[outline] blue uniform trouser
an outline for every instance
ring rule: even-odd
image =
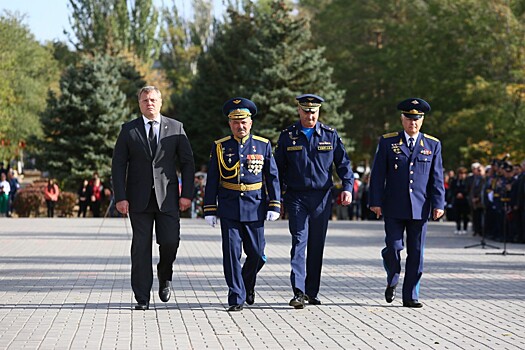
[[[322,262],[328,222],[331,215],[331,190],[312,190],[310,191],[287,191],[285,195],[284,201],[289,217],[289,229],[292,236],[291,261],[291,284],[294,291],[299,290],[311,297],[317,297],[320,286]]]
[[[419,300],[419,282],[423,272],[423,257],[427,226],[427,220],[397,219],[384,217],[386,237],[385,240],[386,246],[382,251],[383,262],[387,275],[387,282],[388,286],[394,286],[398,283],[401,270],[401,258],[400,254],[404,247],[404,233],[406,229],[407,258],[405,266],[405,273],[403,285],[403,301]]]
[[[229,289],[228,300],[228,305],[239,305],[244,303],[246,299],[246,292],[254,289],[256,281],[256,276],[267,260],[264,254],[265,245],[264,230],[264,221],[246,222],[241,222],[224,218],[220,218],[222,237],[223,267],[226,281]],[[243,248],[246,255],[244,264],[241,268],[241,257]]]

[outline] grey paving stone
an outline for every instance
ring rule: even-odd
[[[290,238],[286,221],[268,222],[266,232],[268,262],[259,274],[255,304],[238,313],[227,313],[227,288],[223,277],[220,229],[207,226],[203,220],[182,219],[182,240],[174,270],[172,301],[165,303],[158,301],[156,280],[153,287],[150,310],[141,312],[131,309],[134,303],[130,285],[130,224],[126,219],[62,218],[0,219],[0,349],[7,349],[357,349],[525,349],[524,319],[525,315],[525,257],[515,255],[486,255],[499,250],[463,247],[480,241],[472,236],[453,236],[454,225],[450,223],[430,223],[425,255],[425,271],[421,284],[421,300],[426,306],[420,310],[401,307],[400,296],[391,305],[384,302],[385,276],[380,258],[384,238],[382,222],[335,221],[330,223],[326,246],[320,297],[324,305],[297,310],[287,306],[292,294],[289,279]],[[507,244],[507,251],[525,253],[525,245]],[[159,251],[155,248],[153,252],[156,260]]]

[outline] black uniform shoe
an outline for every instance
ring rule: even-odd
[[[230,312],[234,312],[243,310],[243,304],[239,304],[237,305],[233,305],[229,307],[227,311]]]
[[[255,294],[254,290],[247,291],[246,302],[248,305],[253,305],[255,300]]]
[[[403,306],[405,307],[416,308],[420,308],[424,305],[417,300],[411,300],[409,301],[403,301]]]
[[[303,309],[305,306],[305,294],[298,290],[295,294],[293,298],[290,300],[289,305],[294,307],[296,309]]]
[[[395,298],[396,292],[396,286],[387,286],[386,290],[385,291],[385,299],[387,303],[391,303]]]
[[[161,301],[165,302],[169,301],[171,293],[171,287],[170,289],[171,284],[170,281],[166,280],[168,281],[159,281],[159,291],[158,293],[161,300]]]
[[[322,304],[320,299],[318,297],[314,297],[306,296],[306,300],[307,299],[309,304],[314,305],[320,305]]]
[[[147,302],[139,302],[135,305],[134,309],[136,310],[140,310],[144,311],[149,309],[149,303]]]

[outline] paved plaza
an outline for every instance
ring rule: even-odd
[[[525,349],[525,256],[501,254],[502,249],[463,248],[479,242],[479,237],[453,235],[454,224],[444,222],[430,224],[425,253],[425,271],[421,286],[422,310],[401,307],[400,295],[391,305],[384,302],[385,275],[379,253],[383,245],[383,223],[378,221],[367,222],[335,221],[330,223],[325,254],[320,298],[324,304],[296,310],[287,305],[292,295],[289,278],[290,239],[286,221],[268,222],[266,232],[268,262],[259,274],[255,304],[235,313],[227,313],[227,289],[222,270],[220,229],[208,227],[202,219],[182,219],[181,247],[174,268],[172,300],[162,304],[157,295],[158,282],[154,282],[150,311],[132,311],[133,299],[130,284],[130,225],[128,219],[118,218],[104,219],[46,218],[12,219],[2,218],[0,224],[0,349],[302,349]],[[507,244],[507,253],[525,253],[525,245]],[[159,252],[154,248],[154,265]],[[502,244],[489,242],[502,248]]]

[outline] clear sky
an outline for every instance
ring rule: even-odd
[[[25,16],[23,23],[27,25],[37,40],[41,42],[57,40],[63,41],[67,41],[67,36],[62,32],[65,30],[70,31],[69,18],[69,0],[0,0],[0,12],[3,14],[5,10],[18,13]],[[191,0],[174,0],[179,10],[183,15],[191,10]],[[153,0],[155,6],[161,6],[163,3],[171,6],[173,0]],[[222,0],[214,0],[214,12],[217,17],[217,12],[221,7]]]

